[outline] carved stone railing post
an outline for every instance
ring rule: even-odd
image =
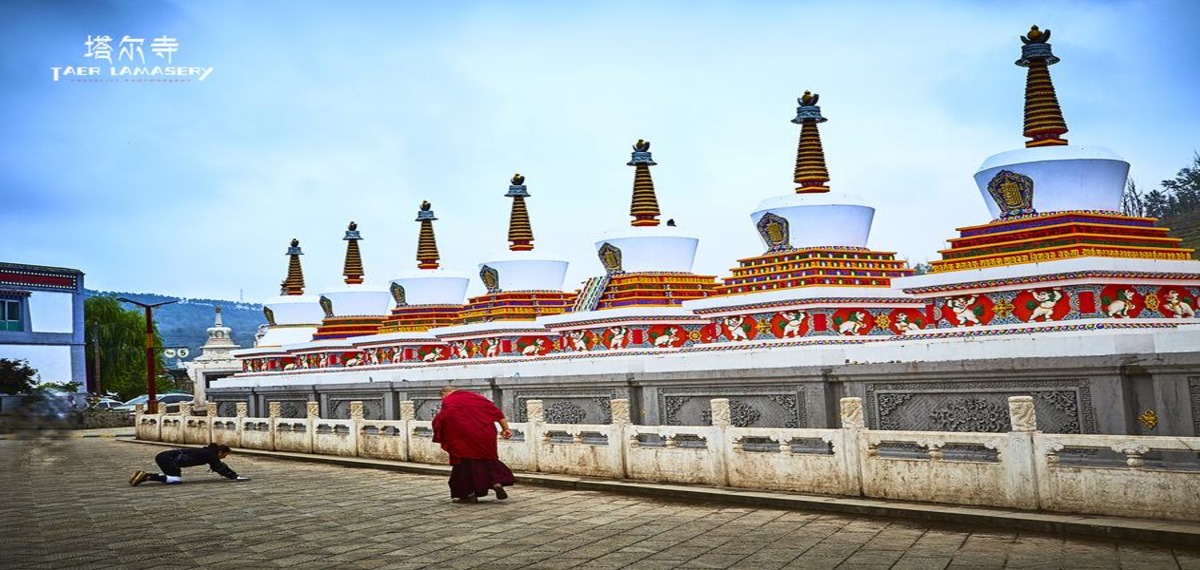
[[[135,404],[135,416],[137,415],[141,415],[146,412],[145,411],[145,405],[143,404]]]
[[[864,495],[863,484],[863,474],[867,466],[865,462],[877,460],[878,450],[870,446],[865,427],[862,398],[848,397],[839,400],[839,416],[841,427],[840,439],[841,445],[834,444],[834,453],[842,455],[842,465],[847,474],[845,494],[852,496],[860,496]]]
[[[282,413],[281,402],[270,402],[268,405],[268,417],[272,419],[277,419],[281,417]]]
[[[614,425],[626,426],[631,424],[630,405],[628,399],[612,399],[610,402],[612,421]]]
[[[528,400],[526,403],[526,410],[527,422],[532,423],[541,424],[545,423],[544,409],[542,400]]]
[[[1040,495],[1041,491],[1038,479],[1038,459],[1034,438],[1039,435],[1033,396],[1009,396],[1008,401],[1011,431],[1007,435],[1012,452],[1000,455],[1000,460],[1005,469],[1008,488],[1012,490],[1016,502],[1023,508],[1035,509],[1040,507],[1041,500]]]
[[[635,431],[631,428],[630,400],[622,398],[615,398],[610,400],[611,415],[614,432],[611,436],[611,441],[621,442],[622,448],[621,452],[622,472],[624,477],[629,477],[629,448],[631,444],[628,438],[628,434]]]
[[[183,402],[179,404],[179,414],[185,417],[190,416],[192,411],[192,403]]]
[[[248,404],[245,402],[236,402],[235,405],[235,413],[236,417],[240,418],[244,418],[248,416]]]
[[[416,421],[415,404],[412,400],[405,400],[400,402],[399,409],[399,418],[403,423],[399,429],[401,434],[403,434],[404,441],[400,453],[400,460],[407,461],[410,459],[410,451],[413,439],[412,434],[413,428],[410,422]]]
[[[728,398],[718,398],[710,400],[712,423],[713,427],[724,428],[728,428],[731,424],[731,417],[730,404]]]
[[[1030,432],[1037,431],[1036,413],[1032,396],[1012,396],[1008,398],[1009,412],[1012,432]]]
[[[546,436],[544,428],[545,419],[543,401],[541,400],[528,400],[526,403],[526,413],[527,429],[526,440],[532,447],[533,465],[536,472],[540,467],[540,457],[545,454]]]
[[[319,419],[319,402],[312,401],[308,401],[306,404],[306,417],[309,419]]]
[[[213,417],[217,417],[219,412],[218,409],[218,404],[214,402],[209,402],[205,404],[206,411],[206,415],[211,418]]]
[[[364,419],[364,409],[362,401],[350,401],[350,419],[360,421]]]
[[[712,430],[708,442],[710,468],[717,476],[723,485],[728,485],[730,480],[727,466],[737,459],[731,456],[735,451],[741,449],[741,437],[733,438],[737,440],[732,442],[728,431],[732,427],[730,401],[726,398],[716,398],[710,400]]]
[[[840,401],[840,418],[843,429],[865,429],[865,423],[861,398],[853,397],[855,398],[842,398]]]

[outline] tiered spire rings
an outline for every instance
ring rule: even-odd
[[[431,209],[431,204],[427,201],[422,201],[416,221],[420,223],[420,229],[417,253],[418,269],[439,269],[438,259],[440,259],[432,223],[437,219]]]
[[[533,235],[524,199],[530,196],[524,183],[525,177],[518,173],[512,177],[509,189],[505,196],[513,198],[508,237],[510,244],[509,249],[513,251],[526,251],[533,250]]]
[[[829,177],[817,124],[828,121],[821,114],[817,103],[820,97],[806,90],[798,100],[797,116],[791,122],[802,125],[794,174],[794,180],[797,194],[830,192],[828,187]]]
[[[647,141],[639,139],[633,147],[632,159],[626,164],[635,167],[635,173],[631,206],[632,226],[636,227],[647,226],[658,226],[660,212],[649,167],[655,165],[649,150],[651,144]]]
[[[1052,82],[1048,67],[1060,61],[1051,51],[1049,40],[1051,33],[1049,29],[1042,31],[1036,26],[1032,26],[1028,34],[1020,38],[1023,43],[1021,59],[1016,61],[1016,65],[1028,68],[1025,98],[1024,125],[1024,136],[1032,139],[1025,143],[1027,148],[1035,147],[1068,145],[1068,141],[1060,137],[1068,131]]]
[[[303,254],[298,239],[292,239],[287,254],[290,257],[286,279],[283,282],[281,288],[281,294],[288,295],[303,295],[305,284],[299,256]]]
[[[357,242],[362,239],[357,229],[357,224],[351,221],[343,239],[348,242],[344,266],[345,284],[362,284],[364,272],[359,248]]]

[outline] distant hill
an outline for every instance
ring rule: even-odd
[[[215,306],[220,306],[223,325],[231,328],[234,342],[243,348],[252,348],[258,326],[265,323],[261,305],[223,300],[175,297],[149,293],[114,292],[85,290],[85,297],[102,296],[124,297],[149,304],[172,300],[177,302],[154,309],[154,318],[165,345],[169,347],[188,347],[191,353],[184,361],[190,360],[200,355],[200,347],[207,341],[207,329],[214,324]],[[124,304],[126,308],[139,309],[134,305]],[[169,364],[174,365],[173,359]]]
[[[1181,239],[1183,247],[1192,248],[1196,250],[1193,254],[1193,258],[1200,259],[1200,210],[1193,211],[1159,219],[1159,225],[1170,229],[1169,235]]]

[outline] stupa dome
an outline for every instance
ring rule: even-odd
[[[851,194],[829,192],[825,193],[795,194],[772,197],[762,201],[751,215],[752,221],[757,227],[768,214],[786,219],[788,231],[788,242],[792,248],[827,246],[852,247],[866,247],[875,211],[873,207],[865,205],[863,199]],[[764,244],[769,248],[773,245],[765,239]]]
[[[1004,211],[994,196],[1005,182],[1002,172],[1010,172],[1026,177],[1032,185],[1032,209],[1038,213],[1077,210],[1120,212],[1123,195],[1130,165],[1116,153],[1106,147],[1069,145],[1023,148],[1000,153],[987,158],[974,175],[975,182],[993,218],[999,218]]]

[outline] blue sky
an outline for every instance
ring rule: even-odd
[[[82,268],[90,288],[253,300],[274,295],[286,271],[286,242],[301,239],[309,293],[340,283],[346,223],[358,221],[367,279],[379,283],[415,269],[418,203],[433,202],[443,266],[475,276],[477,264],[507,246],[508,178],[516,171],[526,174],[536,246],[572,260],[566,288],[602,271],[592,245],[603,231],[627,224],[633,170],[625,165],[632,142],[641,137],[653,142],[656,186],[663,215],[702,238],[695,271],[724,276],[738,259],[762,251],[748,213],[764,198],[790,192],[796,140],[795,98],[807,88],[821,95],[822,135],[834,189],[861,195],[877,209],[870,245],[918,262],[935,258],[956,227],[988,221],[987,211],[970,177],[986,156],[1020,146],[1024,70],[1013,65],[1030,24],[1052,29],[1054,51],[1064,61],[1051,69],[1073,143],[1108,146],[1132,163],[1131,175],[1145,190],[1172,176],[1200,149],[1200,37],[1193,32],[1200,10],[1197,2],[445,2],[40,2],[7,0],[0,7],[0,170],[0,261]],[[85,39],[102,34],[145,38],[147,66],[162,60],[148,50],[151,37],[177,38],[172,65],[214,68],[207,80],[184,83],[54,83],[51,66],[87,66]]]

